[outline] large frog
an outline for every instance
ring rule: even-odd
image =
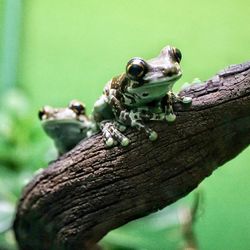
[[[42,123],[42,126],[47,135],[53,139],[56,147],[57,147],[59,155],[61,155],[66,152],[73,148],[79,141],[91,135],[92,133],[93,124],[86,115],[85,110],[85,105],[77,100],[74,100],[69,103],[68,107],[64,108],[54,108],[50,106],[45,106],[39,111],[38,116]]]
[[[191,103],[192,99],[189,97],[180,97],[175,95],[172,90],[174,83],[180,78],[182,74],[180,66],[182,55],[179,49],[169,46],[165,46],[157,57],[147,60],[137,57],[133,58],[127,63],[126,72],[114,78],[108,82],[104,89],[103,94],[96,102],[94,106],[93,119],[102,131],[104,140],[107,146],[111,146],[115,144],[119,143],[123,146],[127,146],[130,140],[121,133],[128,127],[133,127],[145,131],[151,141],[157,140],[157,133],[148,127],[144,122],[150,120],[166,120],[172,123],[176,118],[172,107],[173,102],[180,102],[186,104]]]

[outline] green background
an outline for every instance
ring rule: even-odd
[[[206,80],[227,65],[239,63],[249,60],[250,50],[250,2],[246,0],[227,0],[208,1],[194,0],[190,1],[138,0],[88,0],[84,1],[78,0],[64,1],[60,0],[24,0],[22,4],[22,13],[18,71],[16,84],[24,89],[30,100],[34,126],[39,126],[39,122],[36,118],[38,109],[45,104],[56,106],[66,106],[71,99],[80,99],[86,103],[88,111],[91,111],[93,103],[101,93],[106,82],[112,77],[124,71],[124,67],[130,58],[136,56],[147,58],[155,57],[163,47],[168,44],[176,46],[182,51],[183,57],[182,63],[183,77],[176,85],[176,92],[183,83],[198,77],[202,80]],[[249,175],[250,148],[245,151],[214,173],[201,184],[204,196],[204,211],[198,220],[195,228],[201,249],[209,250],[220,249],[237,250],[250,249],[250,190]],[[142,241],[140,249],[164,249],[158,245],[159,240],[157,234],[149,234]],[[129,235],[130,228],[137,227],[133,222],[123,229]],[[0,13],[0,24],[3,23],[3,7]],[[40,140],[49,140],[43,133]],[[112,233],[107,236],[112,240]],[[0,0],[2,8],[4,2]]]

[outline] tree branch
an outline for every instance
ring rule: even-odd
[[[250,62],[229,67],[219,73],[204,84],[195,84],[180,93],[194,98],[191,107],[185,107],[176,103],[177,120],[171,125],[164,122],[153,122],[149,124],[159,133],[159,139],[155,142],[150,142],[145,135],[132,129],[127,132],[127,136],[132,140],[131,145],[125,148],[121,147],[106,149],[100,134],[82,142],[71,151],[64,155],[33,179],[26,187],[18,206],[14,226],[15,235],[21,250],[84,249],[92,249],[95,243],[111,230],[132,220],[146,215],[170,204],[192,191],[204,178],[208,176],[219,166],[230,160],[248,146],[250,138]]]

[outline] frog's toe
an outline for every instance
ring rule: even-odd
[[[183,97],[182,102],[185,104],[190,104],[192,102],[192,98],[190,97]]]
[[[108,147],[110,147],[114,145],[114,143],[115,143],[113,138],[111,137],[109,138],[105,141],[105,142]]]
[[[153,117],[149,120],[163,121],[165,118],[165,113],[161,112],[162,113],[153,114]]]
[[[162,112],[159,116],[159,120],[164,120],[165,118],[165,114],[163,113]]]
[[[127,137],[124,137],[121,142],[121,145],[125,147],[129,145],[130,141]]]
[[[171,113],[167,115],[166,116],[166,120],[169,122],[174,122],[176,119],[176,115]]]
[[[118,129],[120,132],[124,132],[126,130],[126,126],[119,124]]]
[[[154,131],[152,131],[149,136],[149,138],[152,142],[153,141],[157,140],[158,136],[158,134]]]

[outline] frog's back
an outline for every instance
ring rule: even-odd
[[[108,97],[113,94],[120,93],[124,92],[128,84],[128,78],[127,78],[125,73],[122,74],[112,78],[106,85],[104,89],[103,94],[107,96]]]

